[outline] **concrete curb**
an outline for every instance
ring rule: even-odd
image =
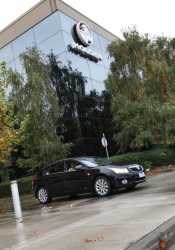
[[[166,238],[168,243],[168,247],[170,247],[172,245],[173,241],[175,238],[175,217],[173,217],[171,218],[159,226],[151,232],[144,236],[136,242],[130,244],[125,250],[158,250],[159,248],[159,241],[161,237],[161,236]]]

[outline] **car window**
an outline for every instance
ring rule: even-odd
[[[64,172],[64,161],[60,161],[62,162],[58,162],[50,166],[48,170],[50,174],[55,173],[60,173]]]
[[[66,171],[69,172],[77,171],[78,169],[81,165],[81,163],[78,163],[80,162],[69,160],[71,161],[67,161],[66,164]]]

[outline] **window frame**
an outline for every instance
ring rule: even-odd
[[[65,173],[65,161],[63,160],[61,161],[57,161],[59,162],[54,163],[47,167],[47,169],[49,173],[49,175],[60,174]],[[55,166],[57,166],[57,164],[61,164],[62,162],[63,166],[63,171],[54,171],[56,172],[50,171],[50,170],[55,167],[56,168],[54,169],[59,168]]]

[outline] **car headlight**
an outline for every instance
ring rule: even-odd
[[[144,167],[140,165],[141,171],[144,172]]]
[[[125,174],[129,173],[128,169],[126,168],[110,168],[111,170],[117,174]]]

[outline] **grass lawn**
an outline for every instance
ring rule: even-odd
[[[30,195],[22,195],[21,198],[21,202],[22,208],[23,210],[34,209],[38,207],[39,206],[39,202],[34,198],[32,194],[28,194]],[[6,212],[14,211],[13,210],[13,206],[11,197],[7,197],[5,198],[1,198],[0,201],[0,215],[5,213]]]

